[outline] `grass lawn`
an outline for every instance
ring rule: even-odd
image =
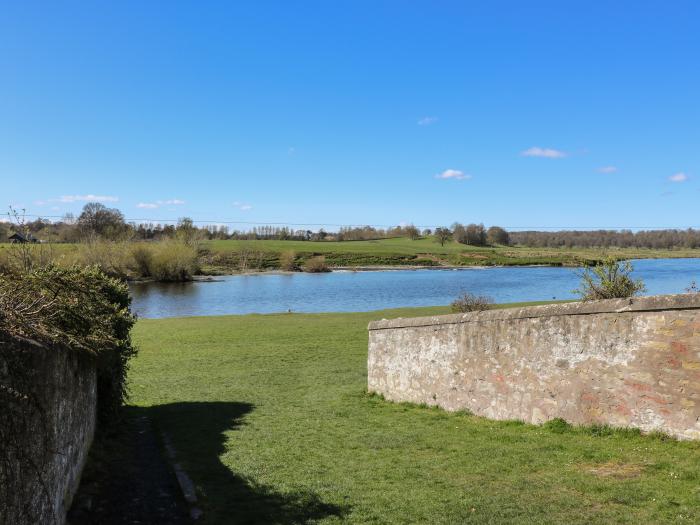
[[[379,524],[438,523],[700,523],[700,443],[670,441],[629,431],[566,428],[555,424],[538,427],[515,422],[495,422],[464,414],[452,414],[436,409],[390,403],[366,394],[367,323],[374,319],[445,313],[446,308],[425,308],[350,314],[278,314],[138,321],[134,336],[141,350],[131,369],[132,403],[172,437],[180,459],[202,493],[205,523],[374,523]]]

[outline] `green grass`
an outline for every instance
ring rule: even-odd
[[[666,250],[610,248],[606,249],[509,247],[505,246],[483,247],[468,246],[454,242],[449,242],[442,246],[431,237],[412,240],[405,238],[397,238],[368,241],[350,241],[338,242],[262,240],[252,241],[219,240],[204,242],[203,247],[208,252],[209,260],[203,259],[204,270],[224,273],[237,269],[239,261],[238,255],[243,251],[259,253],[260,269],[272,269],[277,267],[280,252],[295,251],[299,263],[316,255],[324,255],[331,266],[394,266],[409,265],[442,266],[507,265],[550,265],[579,266],[599,261],[608,255],[621,259],[675,257],[700,257],[700,249],[682,249]]]
[[[449,242],[443,247],[431,238],[421,238],[413,241],[408,238],[392,238],[367,241],[345,241],[341,242],[325,241],[283,241],[273,240],[251,241],[221,240],[207,241],[206,245],[217,251],[237,250],[243,247],[251,247],[266,251],[280,251],[291,250],[303,252],[316,252],[325,254],[332,253],[375,253],[413,255],[420,253],[439,253],[443,254],[458,253],[467,247],[459,243]]]
[[[526,265],[577,266],[595,263],[609,256],[619,259],[700,257],[700,249],[674,249],[670,250],[632,249],[533,248],[514,246],[478,247],[449,242],[442,246],[431,237],[412,240],[408,238],[396,238],[367,241],[351,241],[337,242],[260,240],[256,241],[217,240],[202,242],[198,264],[202,274],[229,274],[247,270],[275,270],[280,268],[280,255],[285,252],[295,252],[295,266],[300,267],[311,258],[322,255],[329,267],[430,266],[503,266]],[[64,265],[81,259],[81,245],[74,244],[32,245],[36,259],[53,259]],[[125,244],[111,248],[107,244],[102,251],[92,250],[88,262],[96,262],[109,270],[113,266],[122,268],[130,259],[130,246]],[[0,268],[10,252],[13,245],[0,243]]]
[[[679,442],[603,428],[573,428],[556,421],[541,428],[516,422],[495,422],[462,413],[452,414],[436,409],[387,402],[366,394],[367,323],[373,319],[447,313],[447,308],[424,308],[349,314],[289,314],[191,318],[139,321],[133,335],[141,351],[131,370],[132,402],[173,438],[180,460],[199,488],[205,513],[204,523],[355,523],[359,524],[552,523],[700,523],[700,443]]]

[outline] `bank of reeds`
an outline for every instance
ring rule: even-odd
[[[157,242],[124,242],[94,241],[71,245],[61,245],[59,249],[51,250],[49,260],[45,260],[48,253],[45,246],[37,245],[22,252],[23,258],[17,258],[17,246],[5,246],[0,252],[0,273],[18,267],[19,261],[31,268],[39,268],[51,263],[61,267],[96,267],[109,276],[124,279],[149,279],[168,282],[192,280],[199,271],[197,246],[178,240],[166,240]],[[31,262],[26,262],[27,253]]]

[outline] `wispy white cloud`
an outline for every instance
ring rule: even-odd
[[[296,148],[292,146],[290,146],[287,151],[288,155],[294,155],[296,152]]]
[[[608,174],[610,173],[614,173],[618,171],[618,168],[614,166],[603,166],[605,167],[601,167],[596,170],[600,173],[604,173]]]
[[[520,153],[522,156],[531,157],[552,158],[550,159],[561,158],[568,156],[565,152],[559,150],[548,148],[532,147]]]
[[[686,173],[682,172],[677,172],[679,173],[674,174],[669,177],[668,178],[669,181],[676,183],[681,183],[687,181],[689,177]]]
[[[439,118],[431,116],[430,116],[426,116],[421,118],[417,121],[417,124],[421,126],[425,126],[433,124],[437,122]]]
[[[114,196],[100,195],[88,194],[83,195],[64,195],[56,199],[50,199],[49,202],[75,203],[76,202],[118,202],[119,198]]]
[[[249,204],[237,201],[235,201],[232,205],[242,211],[248,211],[254,208],[253,207],[253,206]]]
[[[170,199],[168,200],[160,200],[153,202],[139,202],[136,207],[143,209],[156,209],[166,205],[184,205],[186,201],[179,199]]]
[[[435,175],[435,178],[440,179],[445,179],[464,180],[472,178],[472,176],[463,172],[459,170],[453,169],[447,169],[442,172]]]

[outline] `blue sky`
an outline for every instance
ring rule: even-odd
[[[188,215],[198,220],[338,224],[448,224],[456,220],[517,227],[699,226],[700,181],[700,3],[692,1],[543,2],[355,1],[255,1],[245,2],[16,2],[3,4],[0,27],[0,201],[46,216],[79,211],[85,200],[97,199],[121,209],[129,219],[164,219]]]

